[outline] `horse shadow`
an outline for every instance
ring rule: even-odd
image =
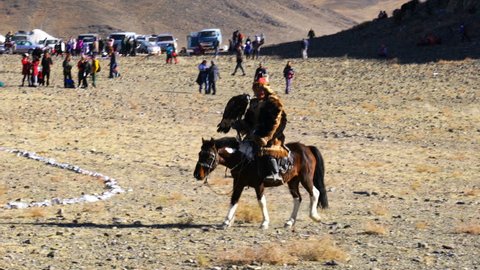
[[[103,229],[139,229],[143,228],[150,229],[179,229],[183,230],[194,229],[215,229],[219,226],[212,224],[194,224],[176,223],[154,224],[143,224],[139,222],[116,224],[107,224],[88,222],[78,223],[80,222],[29,222],[23,223],[19,222],[17,223],[0,223],[1,225],[14,226],[28,225],[31,226],[54,227],[67,228],[80,228]]]

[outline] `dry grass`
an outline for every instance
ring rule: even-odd
[[[465,190],[464,193],[465,196],[471,196],[473,197],[480,196],[480,190],[479,188],[475,189],[475,188],[473,189]],[[0,189],[0,196],[1,194],[1,187]]]
[[[424,164],[420,164],[416,166],[415,167],[415,171],[419,173],[427,173],[432,174],[437,173],[441,171],[439,167]]]
[[[236,218],[237,222],[252,223],[257,223],[262,221],[263,219],[260,208],[259,208],[258,204],[250,203],[246,203],[248,204],[243,204],[239,205],[236,215]]]
[[[209,260],[210,262],[209,258],[203,255],[199,254],[200,255],[197,255],[196,259],[198,266],[203,267],[208,267],[209,265]]]
[[[84,204],[82,208],[82,212],[93,213],[97,213],[106,212],[105,202],[98,202],[96,203]]]
[[[381,205],[373,205],[375,206],[371,207],[371,212],[376,215],[379,216],[386,216],[389,212],[387,208],[385,206]]]
[[[370,235],[385,235],[387,232],[387,230],[383,225],[377,224],[373,222],[367,222],[364,226],[364,233]]]
[[[8,187],[2,184],[1,186],[0,184],[0,196],[2,196],[6,194],[8,190]]]
[[[377,110],[377,106],[375,104],[367,103],[363,103],[362,102],[361,107],[368,112],[373,112]]]
[[[47,214],[46,208],[34,207],[25,210],[25,217],[36,218],[45,217]]]
[[[161,195],[159,196],[154,199],[157,204],[165,205],[169,205],[177,203],[177,202],[182,201],[185,197],[186,196],[181,193],[177,192],[173,192],[172,194],[165,195]]]
[[[300,240],[285,244],[269,244],[256,247],[238,247],[235,251],[223,252],[216,257],[221,258],[223,263],[230,264],[250,264],[254,262],[259,262],[274,265],[295,264],[300,261],[320,261],[320,262],[333,260],[343,262],[348,261],[349,257],[344,251],[337,247],[333,240],[328,237],[324,237],[326,238],[318,239]]]
[[[463,224],[459,225],[455,228],[455,232],[458,233],[463,233],[476,235],[480,235],[480,224],[475,224],[469,223],[471,224]]]
[[[415,224],[415,228],[419,230],[426,230],[429,226],[430,225],[426,222],[418,222]]]

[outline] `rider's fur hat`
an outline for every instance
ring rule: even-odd
[[[270,87],[268,83],[266,82],[254,82],[252,88],[252,89],[254,92],[259,90],[263,90],[268,93],[271,94],[275,93],[274,92]]]

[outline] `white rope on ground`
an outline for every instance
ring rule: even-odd
[[[63,205],[87,202],[95,202],[108,199],[117,194],[125,192],[123,188],[119,186],[115,179],[97,172],[85,170],[77,166],[66,163],[60,163],[51,158],[46,158],[38,155],[34,152],[31,152],[14,149],[9,149],[4,147],[0,147],[0,151],[16,154],[18,156],[42,162],[47,165],[71,171],[73,172],[103,179],[105,185],[106,191],[99,195],[93,194],[92,195],[86,194],[76,198],[69,198],[65,199],[55,198],[49,199],[42,201],[26,203],[28,202],[14,201],[10,202],[3,206],[3,208],[10,209],[15,209],[35,207],[46,207],[56,205]]]

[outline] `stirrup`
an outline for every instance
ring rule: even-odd
[[[277,186],[282,185],[284,184],[283,179],[278,173],[276,174],[272,174],[265,177],[264,182],[266,184],[270,186]]]

